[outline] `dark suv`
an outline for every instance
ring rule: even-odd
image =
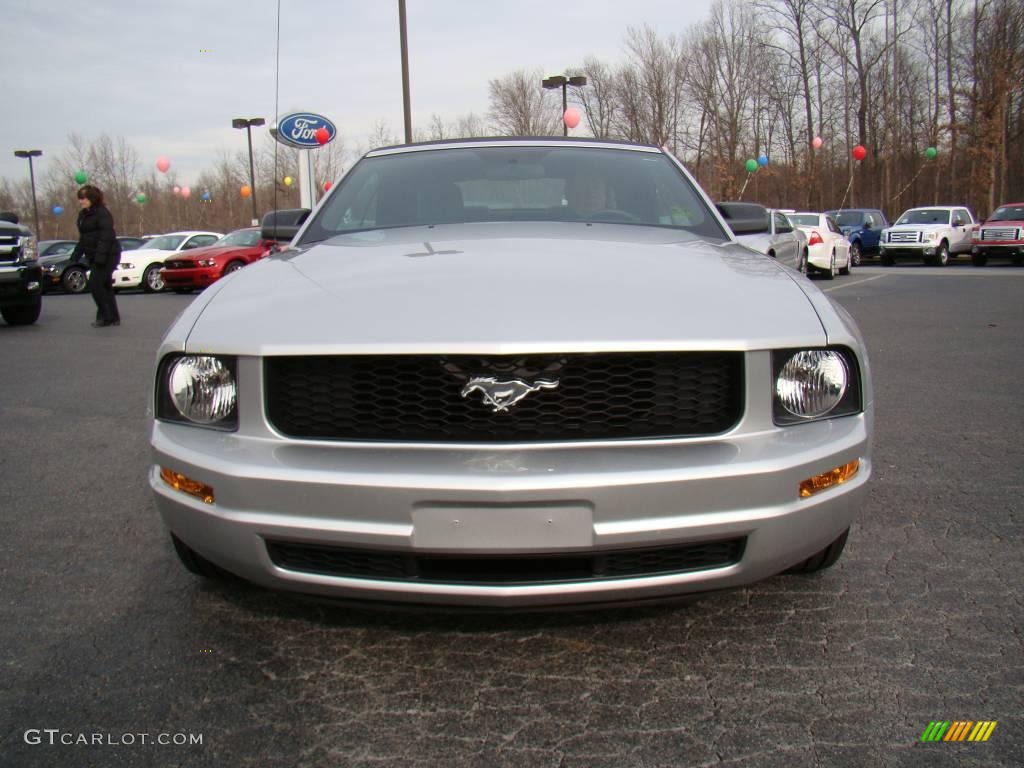
[[[18,223],[18,218],[14,213],[0,213],[0,314],[9,325],[26,325],[34,323],[38,318],[41,310],[42,272],[37,256],[36,239],[30,230]]]
[[[840,209],[826,212],[835,219],[844,235],[850,240],[850,261],[855,266],[859,266],[863,255],[875,254],[879,253],[880,235],[883,229],[890,225],[882,211],[877,209]]]

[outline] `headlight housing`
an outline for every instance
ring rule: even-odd
[[[853,353],[844,347],[789,350],[778,350],[773,353],[773,417],[776,424],[787,425],[854,414],[862,410],[859,366]]]
[[[216,266],[217,263],[215,259],[211,258],[205,259],[199,259],[197,262],[198,265],[204,267],[211,267]]]
[[[37,240],[35,236],[27,235],[22,235],[19,240],[20,250],[20,256],[17,263],[24,263],[36,260],[37,256]]]
[[[234,357],[226,356],[177,354],[165,358],[158,370],[156,399],[158,419],[218,429],[231,430],[237,428],[237,363]]]

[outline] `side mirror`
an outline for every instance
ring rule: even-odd
[[[765,207],[751,203],[720,203],[715,205],[734,235],[741,235],[769,233],[771,229],[769,214]]]
[[[793,232],[793,227],[787,224],[786,225],[782,225],[777,228],[777,234],[784,234]]]
[[[287,242],[293,239],[310,214],[310,209],[281,209],[269,212],[263,217],[261,225],[261,238],[265,240],[272,240],[278,242]]]
[[[960,227],[965,225],[964,220],[960,217],[955,217],[952,222],[954,227]]]
[[[873,220],[869,218],[864,221],[863,228],[866,230],[871,230],[873,227]]]

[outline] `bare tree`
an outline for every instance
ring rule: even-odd
[[[490,117],[499,134],[528,136],[555,135],[561,133],[560,94],[557,106],[541,86],[542,76],[539,71],[518,70],[509,75],[489,81],[490,99]]]

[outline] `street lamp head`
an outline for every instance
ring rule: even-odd
[[[568,84],[572,86],[579,87],[585,86],[587,83],[587,78],[584,76],[573,76],[568,79]]]
[[[42,151],[37,149],[31,150],[15,150],[14,153],[15,157],[24,158],[37,157],[43,155]]]
[[[553,76],[547,78],[542,81],[542,86],[546,89],[559,88],[566,84],[567,78],[563,75],[559,75]]]
[[[243,129],[249,127],[261,126],[265,124],[264,118],[259,117],[255,118],[234,118],[232,121],[232,127],[238,129]]]

